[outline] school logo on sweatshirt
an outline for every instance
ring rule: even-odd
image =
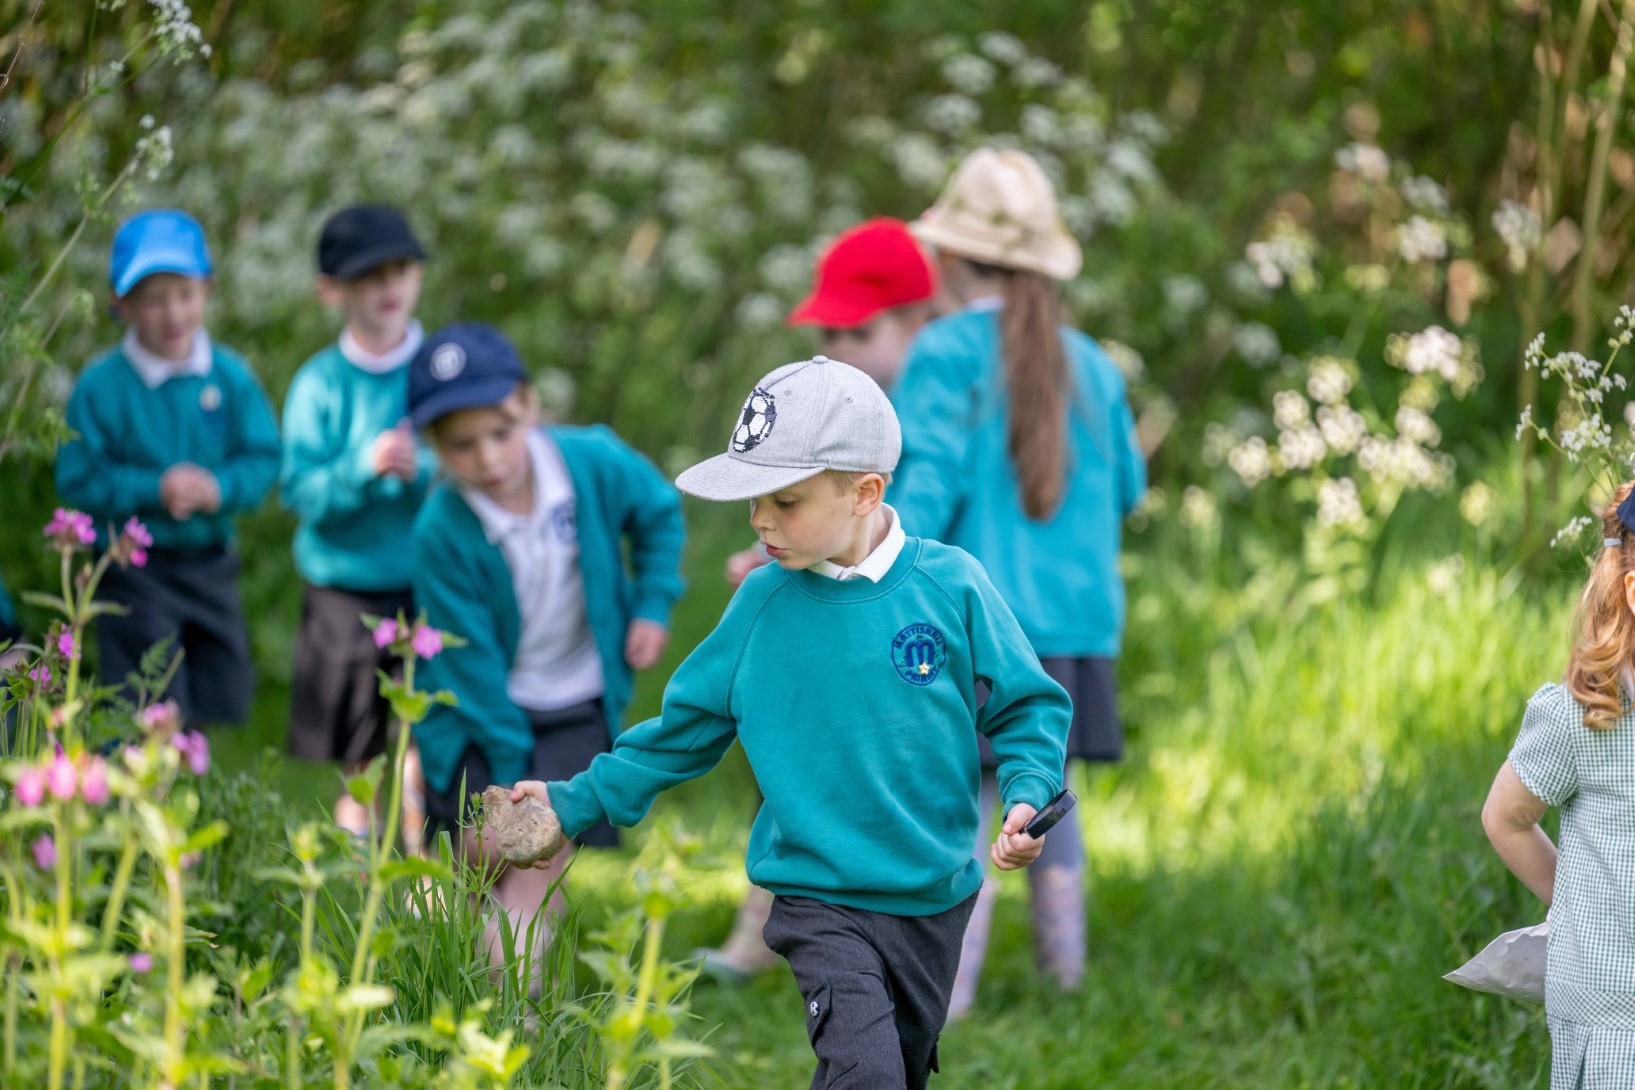
[[[938,629],[928,624],[918,623],[910,625],[899,632],[892,642],[892,658],[900,677],[912,684],[924,686],[935,680],[946,660],[945,639]]]
[[[745,453],[756,447],[770,435],[776,420],[776,411],[774,397],[764,389],[755,387],[743,408],[740,421],[734,431],[731,442],[732,452]]]
[[[577,540],[575,505],[572,500],[564,500],[551,509],[549,516],[549,522],[559,542],[565,545],[575,544]]]

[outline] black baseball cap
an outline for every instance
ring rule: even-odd
[[[423,260],[426,255],[401,212],[391,206],[372,204],[348,206],[331,215],[323,225],[318,244],[318,265],[321,273],[343,281],[356,279],[391,261],[408,259]]]
[[[445,415],[465,409],[493,406],[505,400],[528,376],[512,343],[495,328],[484,323],[468,322],[448,325],[428,336],[410,362],[408,378],[408,409],[414,428],[423,428]]]

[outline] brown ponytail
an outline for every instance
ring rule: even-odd
[[[1620,677],[1635,655],[1635,618],[1627,603],[1624,584],[1626,573],[1635,569],[1635,535],[1626,530],[1617,514],[1617,507],[1635,488],[1635,483],[1621,484],[1602,514],[1602,535],[1605,540],[1618,539],[1622,545],[1601,547],[1577,607],[1576,632],[1566,671],[1565,684],[1574,699],[1585,708],[1584,725],[1592,729],[1608,729],[1622,712]]]
[[[1065,491],[1067,412],[1071,384],[1060,326],[1060,302],[1056,283],[1037,273],[1015,270],[1009,272],[1001,321],[1001,344],[1005,378],[1009,395],[1008,450],[1020,483],[1023,511],[1029,518],[1042,521],[1054,515]]]

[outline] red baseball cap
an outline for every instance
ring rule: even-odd
[[[850,327],[863,324],[885,309],[933,299],[937,291],[936,271],[902,220],[882,217],[871,219],[841,234],[817,260],[814,290],[789,314],[788,324]]]

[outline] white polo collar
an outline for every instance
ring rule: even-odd
[[[412,318],[405,330],[405,336],[398,346],[380,354],[370,352],[362,346],[349,328],[344,328],[339,338],[338,348],[347,361],[360,369],[373,374],[384,374],[405,365],[419,349],[424,340],[424,332],[421,322]]]
[[[142,381],[150,389],[156,389],[173,377],[189,375],[206,376],[212,371],[212,346],[207,333],[201,328],[195,332],[187,359],[179,362],[157,355],[141,344],[134,329],[127,329],[121,345],[122,352]]]
[[[533,429],[526,436],[533,475],[534,503],[532,513],[524,514],[508,511],[479,489],[461,485],[459,490],[481,523],[486,538],[491,544],[500,545],[510,535],[544,517],[546,498],[545,460],[551,456],[549,442],[539,430]]]
[[[829,560],[821,561],[807,569],[812,573],[841,581],[861,577],[876,583],[880,582],[894,565],[905,545],[906,537],[896,513],[891,506],[882,503],[881,508],[888,521],[888,531],[885,539],[858,564],[848,567],[843,567]]]
[[[1004,296],[997,294],[993,294],[980,297],[969,301],[963,308],[967,311],[975,313],[998,311],[1003,308]]]

